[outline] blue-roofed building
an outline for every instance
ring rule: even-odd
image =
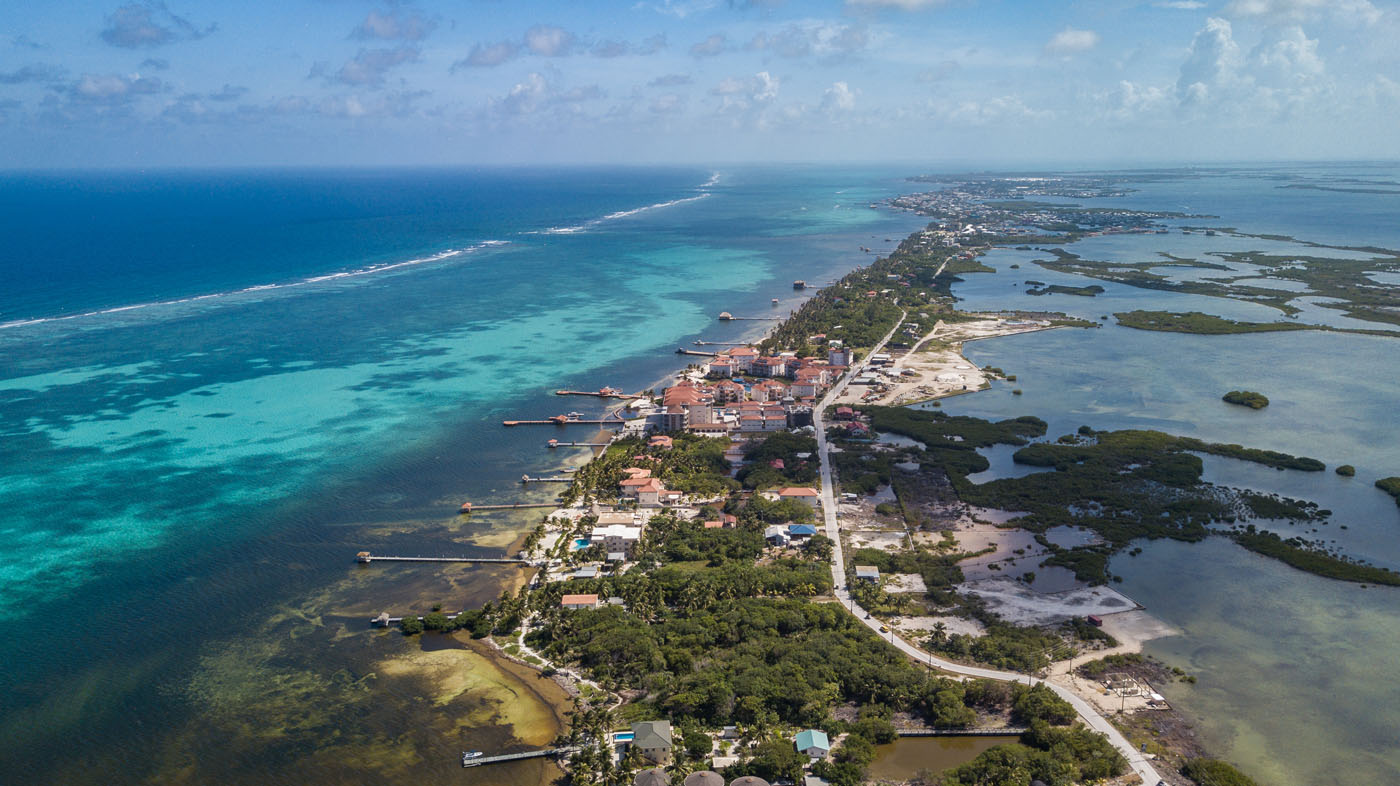
[[[798,733],[795,738],[795,746],[798,751],[813,759],[821,759],[826,757],[830,750],[828,735],[822,730],[808,729]]]
[[[818,534],[818,530],[815,526],[806,524],[792,524],[787,527],[787,532],[790,538],[795,539],[804,539],[809,538]]]

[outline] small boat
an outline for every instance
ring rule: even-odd
[[[771,301],[771,305],[775,306],[779,305],[779,299],[775,298],[774,297]]]
[[[471,762],[476,759],[480,758],[484,755],[482,751],[466,751],[462,753],[462,766],[467,767],[472,766]]]

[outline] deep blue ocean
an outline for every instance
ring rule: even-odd
[[[356,566],[354,553],[501,554],[536,520],[526,514],[456,517],[461,501],[547,500],[549,489],[522,489],[518,476],[555,470],[587,454],[543,448],[555,429],[502,429],[501,419],[601,409],[595,400],[552,396],[553,389],[650,388],[684,364],[673,351],[697,339],[727,341],[762,333],[768,321],[719,323],[715,315],[783,316],[802,301],[791,280],[822,284],[887,250],[924,221],[871,204],[927,186],[906,182],[907,168],[704,168],[0,174],[0,566],[0,611],[13,625],[0,650],[0,783],[394,783],[425,780],[534,786],[554,773],[525,766],[462,773],[455,751],[533,744],[530,686],[457,645],[369,631],[365,620],[381,611],[481,605],[510,583],[513,569]],[[1109,325],[1099,330],[1061,330],[970,344],[968,358],[1018,374],[1019,397],[1006,386],[947,402],[949,411],[992,417],[1038,414],[1054,429],[1148,427],[1356,464],[1355,481],[1208,461],[1213,481],[1315,498],[1338,512],[1330,537],[1347,553],[1400,568],[1399,514],[1368,478],[1400,472],[1400,424],[1394,414],[1400,358],[1394,338],[1330,334],[1179,337]],[[1150,648],[1201,677],[1198,686],[1168,688],[1224,752],[1278,786],[1400,778],[1400,754],[1385,733],[1400,721],[1393,659],[1400,623],[1395,591],[1327,582],[1216,542],[1148,545],[1141,557],[1114,560],[1127,592],[1186,633]],[[1400,180],[1393,164],[1203,170],[1163,179],[1149,173],[1129,196],[1094,203],[1214,214],[1214,224],[1328,244],[1400,247],[1400,196],[1292,188]],[[997,273],[970,275],[953,289],[968,309],[1057,309],[1089,318],[1133,308],[1205,311],[1244,320],[1279,318],[1262,305],[1109,285],[1099,298],[1025,296],[1021,278],[1076,285],[1097,283],[1035,267],[1036,254],[1003,249],[984,258]],[[1281,241],[1176,234],[1090,238],[1069,249],[1088,258],[1127,261],[1248,249],[1334,253]],[[1219,404],[1220,390],[1238,386],[1265,391],[1275,403],[1258,413]],[[1349,326],[1336,312],[1310,307],[1299,319]]]
[[[502,553],[532,522],[523,516],[454,516],[460,501],[499,502],[548,498],[547,490],[522,490],[517,478],[581,458],[580,451],[545,451],[546,430],[501,428],[501,419],[601,409],[596,400],[556,398],[555,388],[650,387],[683,365],[673,351],[697,339],[732,340],[766,329],[768,322],[718,323],[719,311],[766,317],[785,314],[801,300],[790,281],[824,282],[871,258],[859,248],[889,249],[922,221],[870,205],[903,189],[902,170],[765,169],[654,169],[306,171],[9,175],[0,179],[0,450],[1,613],[29,633],[0,642],[0,760],[15,761],[21,749],[62,761],[63,780],[137,781],[178,770],[194,740],[171,741],[178,733],[244,741],[202,753],[190,780],[269,782],[302,757],[311,740],[298,737],[293,751],[256,743],[267,731],[241,725],[285,725],[248,696],[278,696],[268,658],[300,664],[281,684],[342,673],[384,674],[374,659],[403,644],[395,638],[331,656],[332,648],[363,645],[368,615],[420,603],[479,604],[501,591],[501,570],[366,572],[352,562],[357,550],[414,554]],[[422,712],[379,696],[353,753],[427,725]],[[481,744],[524,732],[490,718],[400,748]],[[293,715],[345,700],[297,695],[278,705]],[[325,765],[319,780],[366,782],[365,770]],[[288,644],[286,651],[219,657],[264,639]],[[290,647],[289,638],[323,633],[322,614],[336,619],[329,640]],[[46,765],[0,782],[47,782],[54,774]],[[318,622],[310,632],[287,622],[289,607]]]

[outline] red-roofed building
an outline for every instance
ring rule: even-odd
[[[723,522],[719,520],[713,520],[709,521],[705,521],[702,525],[704,529],[716,529],[723,528]]]
[[[630,479],[647,478],[651,477],[651,470],[638,467],[628,467],[623,469],[623,471]]]
[[[819,500],[819,492],[815,489],[808,487],[788,487],[778,491],[779,498],[784,500],[793,499],[799,500],[807,504],[811,507],[816,508]]]
[[[662,435],[651,436],[647,447],[666,449],[671,449],[673,446],[673,441],[670,436]]]
[[[855,413],[852,408],[843,406],[836,409],[835,416],[836,420],[843,421],[849,421],[855,419]]]
[[[561,607],[572,610],[597,608],[599,605],[598,594],[567,594],[561,597]]]

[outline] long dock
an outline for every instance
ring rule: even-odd
[[[499,504],[479,505],[472,503],[466,503],[462,506],[461,513],[470,513],[480,511],[505,510],[540,508],[557,508],[561,503],[558,501],[547,503],[521,503]]]
[[[524,474],[521,479],[521,483],[557,482],[568,483],[573,482],[574,478],[567,476],[533,477]]]
[[[527,425],[554,425],[558,426],[573,425],[623,425],[625,421],[621,418],[601,419],[583,419],[552,418],[540,420],[509,420],[503,421],[503,425],[509,427]]]
[[[1002,727],[1000,728],[972,728],[950,729],[896,729],[897,735],[901,737],[968,736],[1004,736],[1019,735],[1028,731],[1028,727]]]
[[[713,357],[718,353],[712,352],[707,352],[694,350],[690,350],[682,348],[677,348],[675,354],[707,357]]]
[[[637,394],[628,394],[606,388],[598,391],[555,390],[555,394],[562,396],[574,395],[577,396],[587,396],[603,398],[613,398],[631,400],[644,398],[644,396]]]
[[[535,758],[556,756],[571,753],[578,749],[573,747],[561,747],[547,749],[471,759],[463,758],[463,767],[472,767]]]
[[[567,442],[551,439],[546,444],[548,448],[569,447],[607,447],[612,443],[606,442]]]
[[[722,316],[718,318],[722,321],[781,321],[785,318],[776,316],[768,317],[756,317],[734,316]]]
[[[373,555],[369,552],[363,551],[357,554],[356,558],[358,562],[366,564],[379,561],[390,562],[462,563],[501,563],[533,565],[533,561],[518,557],[506,558],[472,557],[432,557],[410,556],[385,556]]]
[[[699,346],[748,346],[750,342],[718,342],[699,340],[697,340],[692,343]]]

